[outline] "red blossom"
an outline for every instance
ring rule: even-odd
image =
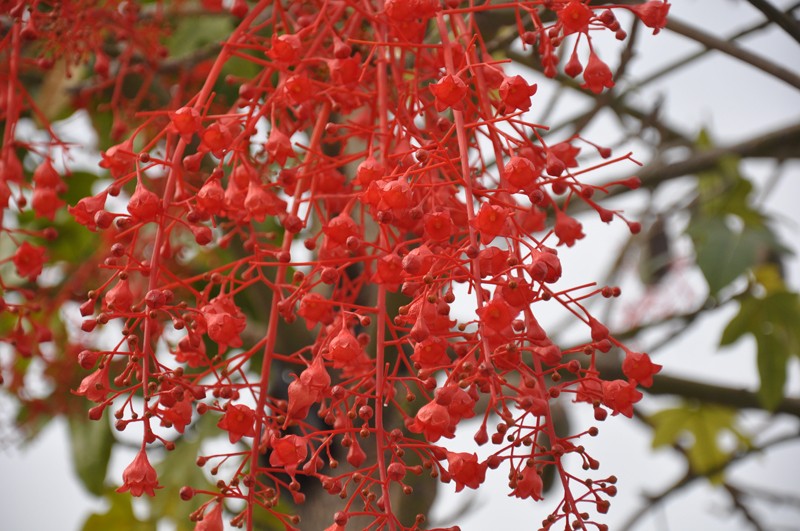
[[[434,402],[432,402],[420,408],[412,422],[408,423],[408,429],[414,433],[422,433],[428,442],[435,443],[442,437],[453,438],[455,433],[455,428],[451,423],[451,419],[446,407]]]
[[[198,520],[193,531],[224,531],[222,511],[223,503],[218,502],[213,504],[212,509],[203,515],[202,519]]]
[[[535,501],[542,500],[543,482],[535,467],[531,466],[526,466],[517,475],[513,490],[509,496],[513,496],[524,499],[531,498]]]
[[[133,167],[137,156],[133,152],[133,143],[131,139],[121,144],[113,146],[101,154],[102,160],[99,164],[100,167],[108,169],[114,178],[118,178],[127,174]]]
[[[199,113],[196,109],[189,107],[183,107],[170,114],[170,121],[171,129],[176,133],[180,135],[184,142],[190,142],[194,134],[198,132],[202,126],[202,121]]]
[[[582,239],[585,235],[582,231],[582,226],[580,222],[559,210],[556,213],[556,222],[554,231],[559,240],[558,245],[565,245],[568,247],[572,247],[578,239]]]
[[[562,25],[564,30],[564,34],[567,35],[578,32],[587,32],[589,23],[594,15],[591,9],[585,4],[579,0],[572,0],[558,11],[558,20]]]
[[[435,98],[435,107],[438,113],[448,108],[455,110],[462,110],[464,107],[464,98],[466,97],[467,87],[466,83],[459,77],[448,74],[442,78],[435,84],[430,85],[430,89]]]
[[[643,397],[642,393],[637,390],[635,383],[627,382],[623,380],[616,380],[612,381],[603,381],[602,386],[603,404],[612,409],[614,414],[620,413],[630,418],[633,416],[633,405]]]
[[[86,197],[82,199],[73,207],[68,207],[68,211],[75,219],[79,223],[93,230],[96,230],[95,217],[96,213],[103,210],[108,193],[104,192],[95,196]]]
[[[235,443],[244,437],[253,437],[255,434],[255,425],[256,419],[255,412],[248,406],[241,404],[229,404],[222,418],[216,426],[227,431],[231,443]]]
[[[308,446],[306,441],[301,437],[294,435],[287,435],[279,438],[273,435],[270,441],[272,450],[269,457],[269,462],[271,466],[285,470],[288,474],[293,475],[301,463],[306,460],[308,453]]]
[[[507,227],[506,224],[508,217],[507,211],[501,206],[484,203],[481,207],[472,223],[473,227],[480,232],[481,238],[481,243],[488,244],[499,235],[504,235]]]
[[[130,491],[132,495],[138,497],[145,493],[149,496],[155,496],[155,489],[163,488],[158,483],[157,473],[150,463],[145,450],[141,449],[133,460],[123,472],[123,485],[116,490],[116,492],[125,492]]]
[[[661,370],[662,366],[652,362],[648,354],[628,351],[622,365],[623,372],[627,378],[645,387],[650,387],[653,383],[653,376]]]
[[[140,184],[139,184],[128,202],[127,209],[132,216],[138,221],[143,222],[153,221],[159,213],[162,205],[160,197]]]
[[[653,34],[657,34],[666,26],[668,13],[671,5],[665,0],[648,0],[647,2],[629,7],[640,20],[648,27],[654,29]]]
[[[596,94],[600,94],[604,88],[612,88],[616,85],[613,80],[612,73],[608,65],[604,62],[592,51],[590,54],[589,59],[583,73],[585,83],[581,85],[583,89],[587,89]]]
[[[214,341],[218,343],[221,350],[228,346],[237,347],[242,346],[242,341],[240,335],[244,330],[246,326],[245,316],[230,298],[222,295],[220,295],[201,308],[201,313],[206,323],[209,337]]]
[[[80,396],[84,396],[89,400],[96,403],[100,403],[104,402],[111,391],[109,384],[109,365],[104,363],[103,367],[96,370],[83,379],[74,394]]]
[[[447,452],[448,468],[452,478],[456,483],[456,492],[460,492],[465,486],[475,490],[484,482],[487,466],[486,462],[479,463],[477,455],[463,452],[457,453]]]
[[[18,248],[13,256],[12,261],[16,269],[17,274],[21,277],[26,278],[31,282],[35,281],[42,271],[46,252],[45,248],[32,245],[25,240]]]
[[[512,77],[505,77],[499,88],[499,94],[508,111],[519,110],[526,111],[530,109],[531,105],[531,98],[537,91],[537,84],[529,85],[519,74]]]

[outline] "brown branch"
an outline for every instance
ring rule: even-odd
[[[800,156],[800,124],[799,123],[726,147],[718,147],[698,152],[684,160],[667,164],[651,164],[638,173],[644,187],[655,188],[658,184],[674,178],[692,174],[714,168],[723,157],[734,155],[740,157],[796,158]]]
[[[794,18],[778,9],[766,0],[748,0],[750,4],[760,11],[771,21],[778,25],[788,34],[800,44],[800,26]]]
[[[738,59],[799,89],[800,89],[800,75],[793,72],[767,59],[741,47],[735,43],[724,40],[709,34],[697,28],[672,18],[668,22],[666,28],[676,33],[691,39],[709,48],[714,49]]]
[[[627,518],[629,519],[620,527],[620,531],[630,531],[643,516],[656,505],[662,502],[670,496],[678,492],[696,480],[718,474],[722,472],[729,466],[755,453],[764,451],[787,442],[791,442],[797,439],[800,433],[793,433],[785,436],[779,437],[760,446],[752,448],[732,456],[726,461],[708,472],[704,475],[696,474],[689,469],[682,477],[656,495],[646,496],[648,502]]]
[[[721,405],[739,409],[764,409],[757,395],[751,391],[707,383],[661,374],[656,374],[653,379],[653,385],[649,388],[641,390],[653,395],[671,395],[686,399]],[[610,380],[625,378],[620,366],[614,359],[604,358],[599,360],[597,365],[603,379]],[[786,397],[773,412],[788,414],[800,418],[800,399],[796,398]]]

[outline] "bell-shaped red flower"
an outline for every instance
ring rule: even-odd
[[[145,493],[150,496],[155,496],[154,490],[162,487],[158,484],[157,473],[150,463],[144,449],[141,449],[135,458],[123,472],[124,484],[115,491],[120,492],[130,491],[132,495],[138,497]]]

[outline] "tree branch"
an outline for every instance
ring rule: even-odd
[[[745,158],[749,157],[790,158],[800,157],[800,152],[797,148],[800,143],[800,122],[727,147],[717,147],[707,150],[698,152],[682,161],[666,164],[651,164],[638,173],[643,186],[651,189],[663,182],[674,178],[692,174],[710,169],[716,166],[723,157],[733,155]]]
[[[800,26],[794,18],[781,11],[766,0],[748,0],[750,4],[760,11],[771,21],[778,25],[788,34],[800,44]]]
[[[739,409],[764,409],[756,394],[745,389],[739,389],[661,374],[656,374],[653,379],[653,385],[649,388],[642,390],[652,395],[672,395],[687,399],[693,399],[708,403],[712,403]],[[609,380],[625,378],[620,366],[615,359],[599,358],[597,364],[603,379]],[[796,398],[786,397],[773,412],[788,414],[800,418],[800,399]]]
[[[740,60],[795,87],[800,89],[800,76],[793,72],[745,49],[732,42],[720,39],[688,24],[678,21],[673,18],[668,21],[666,28],[676,33],[691,39],[709,48],[717,50]]]

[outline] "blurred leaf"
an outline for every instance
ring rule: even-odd
[[[726,432],[733,433],[743,445],[749,446],[749,440],[735,428],[736,410],[714,405],[686,406],[664,410],[651,415],[649,419],[654,428],[652,447],[656,448],[667,445],[675,444],[685,448],[691,469],[695,474],[706,475],[725,464],[732,453],[724,450],[719,445],[719,436]],[[721,474],[714,474],[711,479],[716,482],[721,479]],[[687,435],[691,436],[689,440],[685,439]]]
[[[159,484],[164,488],[157,491],[157,495],[150,499],[151,514],[169,517],[179,530],[186,529],[187,531],[194,528],[188,518],[190,513],[198,508],[204,500],[199,497],[188,502],[181,500],[179,492],[182,487],[189,485],[197,489],[215,490],[214,486],[209,483],[202,469],[195,464],[199,454],[201,445],[206,437],[214,435],[215,420],[209,415],[201,417],[193,428],[187,428],[187,432],[192,432],[176,441],[175,449],[166,455],[167,460],[154,465],[158,473]]]
[[[746,334],[753,334],[757,345],[757,363],[760,380],[759,398],[763,406],[769,410],[774,410],[783,400],[788,361],[791,355],[800,356],[800,301],[797,294],[785,291],[768,294],[765,298],[749,297],[742,299],[739,312],[728,324],[723,332],[720,342],[721,347],[732,344]]]
[[[86,415],[68,415],[68,422],[72,454],[72,460],[76,473],[86,489],[91,493],[100,496],[104,492],[105,479],[112,448],[115,439],[110,427],[106,414],[98,421],[90,421]]]
[[[696,261],[708,283],[711,294],[716,294],[757,263],[760,251],[775,239],[768,229],[764,227],[756,228],[746,225],[739,231],[733,230],[722,217],[695,219],[688,229],[696,250]]]
[[[221,42],[229,36],[233,28],[232,19],[229,17],[221,16],[183,16],[178,22],[175,30],[166,43],[171,57],[181,57],[189,54],[209,43]]]
[[[132,497],[128,494],[121,495],[117,494],[112,491],[106,496],[106,500],[110,503],[110,507],[107,512],[100,514],[93,514],[89,516],[82,527],[82,531],[153,531],[156,527],[151,523],[145,522],[138,519],[133,512],[132,501]]]

